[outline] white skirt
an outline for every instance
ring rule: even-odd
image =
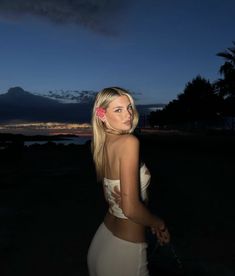
[[[102,223],[99,227],[94,236],[90,245],[87,258],[89,274],[91,276],[149,276],[147,265],[147,243],[136,243],[124,240],[117,237]]]

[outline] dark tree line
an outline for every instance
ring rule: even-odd
[[[224,64],[220,67],[219,71],[222,78],[212,83],[199,75],[195,77],[192,81],[188,82],[185,87],[183,93],[178,94],[177,98],[167,104],[163,110],[159,110],[150,114],[149,119],[150,126],[156,126],[160,127],[169,126],[177,126],[195,128],[200,128],[219,123],[225,117],[235,117],[235,42],[233,42],[234,46],[225,50],[225,52],[218,53],[217,56],[224,58],[225,60]]]

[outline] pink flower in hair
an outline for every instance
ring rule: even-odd
[[[101,119],[103,119],[106,111],[105,110],[105,109],[101,107],[97,107],[96,110],[96,116],[100,118]]]

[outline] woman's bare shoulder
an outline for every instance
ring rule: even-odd
[[[120,150],[128,151],[132,149],[135,149],[139,147],[139,141],[137,137],[132,134],[126,134],[121,136],[119,141],[120,143]]]

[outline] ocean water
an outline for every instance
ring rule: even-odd
[[[66,145],[73,144],[81,145],[86,143],[87,141],[91,140],[91,136],[82,136],[80,137],[76,137],[68,138],[64,140],[51,140],[51,142],[58,144],[62,144]],[[29,146],[34,144],[38,144],[42,145],[48,143],[48,141],[25,141],[24,144],[25,146]]]

